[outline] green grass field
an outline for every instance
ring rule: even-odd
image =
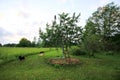
[[[87,56],[71,56],[80,60],[81,64],[77,65],[63,66],[54,66],[47,63],[46,64],[47,59],[52,58],[56,58],[57,56],[61,56],[61,50],[56,51],[56,50],[52,48],[50,51],[48,48],[9,48],[1,47],[0,50],[0,80],[120,80],[120,55],[106,55],[102,54],[96,55],[96,58],[90,58]],[[15,57],[19,55],[24,55],[26,56],[25,60],[21,61],[19,61],[17,57]],[[41,51],[45,51],[45,55],[43,56],[39,56],[39,54],[37,54]]]

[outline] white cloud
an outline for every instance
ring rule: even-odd
[[[101,5],[105,5],[111,1],[109,0],[100,0],[99,3]]]
[[[42,27],[40,28],[45,29],[45,26],[47,22],[52,21],[50,20],[52,16],[52,15],[47,12],[33,11],[34,10],[29,11],[25,11],[24,13],[24,11],[14,10],[10,9],[12,10],[8,10],[6,11],[2,14],[0,14],[0,26],[3,27],[3,28],[13,34],[11,35],[7,34],[9,35],[5,36],[1,37],[3,41],[0,41],[0,42],[4,43],[13,42],[18,43],[19,40],[23,37],[25,37],[31,40],[32,41],[35,35],[38,39],[39,33],[39,27]],[[4,13],[4,17],[3,15]]]
[[[69,0],[58,0],[62,3],[65,3]]]
[[[109,3],[113,1],[111,0],[97,0],[99,1],[95,4],[90,6],[89,9],[93,11],[93,12],[97,10],[98,7],[100,7],[104,6]]]

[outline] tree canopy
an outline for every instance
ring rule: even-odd
[[[112,2],[113,3],[110,3],[102,7],[100,7],[96,10],[98,11],[96,11],[91,15],[93,16],[89,18],[87,24],[91,23],[95,24],[94,25],[95,30],[94,30],[96,34],[98,33],[99,34],[103,36],[103,37],[112,36],[112,35],[120,33],[120,7],[116,5]]]
[[[120,7],[116,5],[112,2],[113,3],[110,3],[102,7],[99,7],[92,15],[87,21],[86,25],[85,26],[85,31],[84,36],[87,36],[83,38],[85,39],[83,40],[87,40],[89,37],[95,35],[93,36],[95,37],[90,40],[89,41],[89,42],[94,39],[94,42],[96,41],[97,44],[95,45],[99,45],[98,43],[102,42],[101,43],[103,44],[104,50],[112,50],[113,48],[111,46],[115,46],[113,47],[117,46],[116,48],[120,47],[116,45],[118,44],[113,43],[117,41],[118,42],[119,42],[120,42],[120,41],[119,41],[116,38],[116,41],[112,41],[111,39],[118,34],[120,34]],[[94,48],[96,48],[95,46]],[[111,47],[111,49],[109,48]]]
[[[31,43],[28,39],[24,38],[23,38],[18,42],[20,43],[16,46],[21,47],[31,47]]]
[[[54,16],[54,21],[53,19],[52,24],[46,24],[47,28],[46,29],[46,33],[42,32],[40,29],[39,33],[40,31],[40,37],[43,41],[45,46],[46,44],[48,45],[57,47],[61,47],[64,55],[64,57],[68,57],[69,56],[68,53],[68,47],[70,47],[72,43],[73,44],[79,44],[80,42],[82,30],[80,26],[78,26],[79,18],[80,14],[79,13],[76,17],[76,15],[74,12],[72,16],[68,16],[70,15],[68,13],[64,13],[64,11],[62,14],[58,14],[59,17],[57,18],[58,17]]]

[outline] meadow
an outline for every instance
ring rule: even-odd
[[[47,63],[47,60],[51,58],[57,58],[61,56],[61,49],[57,50],[53,48],[49,49],[50,48],[16,48],[0,47],[0,80],[120,80],[120,55],[118,54],[111,55],[107,55],[103,53],[96,54],[96,58],[91,58],[86,55],[80,56],[75,56],[71,55],[71,56],[80,60],[80,64],[74,65],[67,65],[63,66],[57,65],[52,65]],[[18,58],[19,55],[23,55],[25,56],[25,60],[21,61]],[[41,51],[45,51],[45,55],[41,56],[39,56],[39,52]]]

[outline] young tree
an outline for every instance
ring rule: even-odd
[[[41,43],[40,43],[42,47],[51,47],[49,46],[53,47],[50,45],[49,33],[47,28],[46,27],[46,32],[43,32],[40,28],[39,31],[39,36],[40,34],[39,38],[40,36],[39,41],[41,41]]]
[[[31,43],[31,47],[36,47],[37,45],[36,41],[36,37],[34,37],[33,41]]]
[[[40,31],[40,37],[44,40],[42,41],[46,41],[47,40],[51,44],[53,45],[51,46],[60,47],[62,48],[62,52],[65,58],[70,58],[70,56],[68,50],[68,49],[71,45],[71,43],[75,43],[78,44],[80,42],[82,30],[80,26],[78,26],[78,23],[77,25],[79,18],[80,14],[76,16],[75,13],[72,15],[72,17],[68,15],[70,14],[66,13],[62,12],[64,13],[57,15],[59,16],[58,18],[55,16],[54,15],[54,20],[53,20],[51,25],[48,25],[47,23],[46,33],[42,33],[44,32]]]
[[[94,57],[95,56],[94,53],[99,51],[102,47],[101,42],[101,36],[98,34],[96,34],[96,31],[94,26],[96,26],[90,21],[86,23],[88,24],[85,26],[85,29],[84,34],[82,38],[82,42],[84,49],[88,54],[89,52],[89,56],[93,56]]]

